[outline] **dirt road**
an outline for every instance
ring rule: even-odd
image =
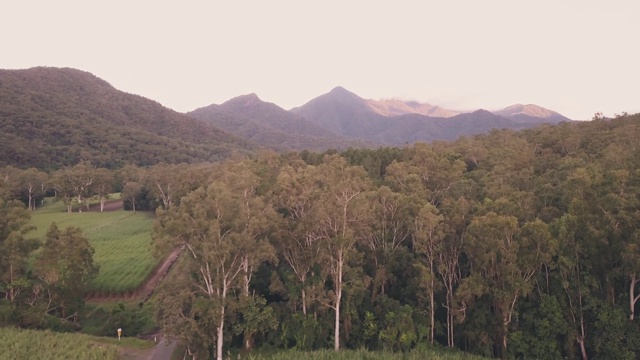
[[[155,348],[153,353],[149,359],[152,360],[170,360],[173,353],[177,345],[176,341],[167,340],[163,338],[160,342]]]

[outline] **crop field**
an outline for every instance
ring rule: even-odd
[[[72,333],[57,333],[48,331],[22,330],[10,328],[0,328],[0,360],[27,359],[46,359],[50,360],[63,359],[103,360],[120,359],[122,346],[137,348],[145,348],[150,346],[147,342],[136,339],[128,339],[120,343],[114,338],[104,338]]]
[[[31,222],[38,229],[28,234],[44,241],[46,231],[52,222],[56,222],[61,229],[71,225],[81,228],[95,250],[94,260],[100,267],[99,273],[90,286],[90,292],[107,295],[117,293],[125,293],[133,291],[141,285],[149,275],[159,261],[153,257],[151,245],[151,235],[153,220],[149,213],[139,212],[135,213],[121,210],[100,212],[67,213],[64,205],[60,202],[51,202],[33,212]]]

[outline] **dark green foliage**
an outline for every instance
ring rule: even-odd
[[[379,350],[404,351],[429,345],[433,330],[434,344],[448,345],[478,354],[511,358],[635,358],[638,350],[637,324],[629,319],[629,281],[638,277],[637,255],[640,251],[640,234],[635,228],[640,218],[640,172],[636,171],[640,152],[640,114],[607,121],[547,126],[521,133],[504,130],[451,143],[420,144],[404,149],[348,150],[340,154],[347,164],[337,159],[332,151],[318,154],[306,151],[270,160],[260,172],[260,195],[273,204],[284,221],[270,236],[280,260],[277,265],[264,263],[252,281],[251,289],[265,300],[277,322],[277,329],[252,338],[257,345],[308,350],[326,348],[334,342],[336,284],[342,281],[339,321],[341,346]],[[243,338],[245,316],[239,307],[228,320],[237,333],[231,344],[241,345]],[[363,194],[344,184],[355,171],[364,171],[369,182]],[[333,241],[343,244],[355,238],[342,263],[327,250]],[[350,193],[361,202],[351,207],[332,207],[332,201]],[[343,264],[342,278],[337,276],[335,264]]]
[[[549,359],[563,359],[563,347],[567,340],[571,343],[571,339],[567,338],[568,329],[568,325],[561,306],[557,298],[545,295],[538,300],[533,300],[529,301],[518,309],[518,313],[521,314],[517,324],[519,329],[510,333],[509,338],[511,345],[509,352],[511,356],[516,358]]]
[[[247,142],[233,137],[211,126],[168,109],[153,101],[116,90],[104,81],[88,73],[72,69],[35,68],[27,70],[0,70],[0,144],[0,166],[13,165],[24,168],[31,167],[48,170],[73,165],[81,161],[91,161],[94,166],[115,169],[129,163],[140,165],[150,165],[162,162],[171,163],[214,161],[226,158],[235,152],[240,152],[250,147]]]
[[[623,308],[600,301],[594,299],[594,304],[592,304],[593,324],[592,335],[593,340],[589,347],[593,354],[597,354],[599,359],[637,359],[640,354],[640,328],[636,322],[630,322]]]
[[[447,346],[490,357],[568,359],[591,358],[631,359],[640,356],[640,330],[637,315],[640,287],[640,231],[636,230],[640,219],[640,114],[608,120],[546,126],[520,133],[503,130],[450,143],[421,144],[401,149],[328,151],[322,155],[306,151],[284,155],[266,154],[209,165],[161,165],[146,169],[127,168],[117,177],[143,208],[146,200],[163,209],[157,211],[156,242],[159,249],[185,245],[185,256],[171,277],[158,289],[155,316],[163,332],[177,337],[202,358],[213,353],[220,333],[223,346],[313,350],[334,346],[399,352]],[[18,307],[6,299],[0,302],[0,319],[36,327],[50,322]],[[127,328],[140,328],[138,315],[119,308],[99,315],[109,327],[129,321]],[[20,204],[4,202],[4,213],[15,218],[4,225],[13,236],[19,235],[26,211]],[[33,291],[31,274],[23,266],[13,287]],[[24,305],[27,290],[14,298]],[[7,292],[8,279],[5,275],[1,291]]]

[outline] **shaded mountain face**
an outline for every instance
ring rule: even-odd
[[[75,164],[83,160],[90,160],[95,166],[117,167],[127,163],[147,165],[163,162],[172,163],[206,161],[214,161],[228,157],[233,152],[245,152],[257,146],[226,133],[215,127],[169,109],[154,101],[120,91],[90,73],[68,68],[33,68],[26,70],[0,70],[0,165],[31,166],[48,169]]]
[[[287,111],[274,104],[262,101],[255,93],[234,98],[220,105],[211,105],[188,112],[189,116],[212,124],[228,132],[247,139],[266,147],[280,151],[305,149],[317,151],[321,151],[332,148],[341,150],[350,147],[368,147],[376,145],[340,136],[323,127],[310,122],[300,115]]]
[[[303,117],[315,124],[325,128],[335,133],[349,137],[356,138],[371,139],[361,132],[372,126],[379,120],[384,118],[384,116],[374,112],[367,102],[355,94],[341,87],[336,87],[328,93],[315,98],[300,107],[292,109],[290,111]]]
[[[438,109],[430,105],[413,102],[365,100],[343,88],[337,87],[326,94],[322,95],[291,111],[318,125],[344,136],[373,141],[387,145],[401,145],[419,141],[454,140],[460,136],[474,135],[504,128],[519,130],[545,123],[554,123],[569,120],[559,114],[539,107],[535,112],[531,107],[519,110],[515,108],[503,113],[494,113],[484,110],[455,114],[444,109]],[[445,112],[447,116],[426,116],[431,110],[433,114]]]

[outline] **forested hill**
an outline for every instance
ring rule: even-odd
[[[329,149],[346,149],[350,147],[373,147],[377,144],[340,136],[305,119],[301,116],[287,111],[272,103],[264,102],[255,93],[234,98],[220,105],[213,104],[187,113],[191,117],[214,125],[232,134],[236,135],[277,151],[303,150],[322,151]]]
[[[0,166],[9,165],[49,169],[76,164],[82,160],[88,160],[97,166],[112,168],[128,163],[147,165],[162,162],[175,163],[226,159],[232,152],[244,152],[254,147],[251,143],[228,134],[215,127],[169,109],[154,101],[117,90],[109,84],[89,73],[69,68],[47,68],[41,67],[24,70],[0,70]]]

